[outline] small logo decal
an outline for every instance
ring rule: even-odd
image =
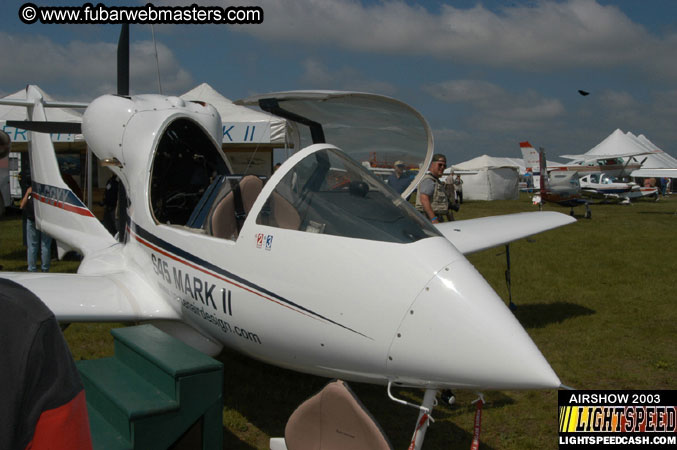
[[[264,247],[264,243],[265,241],[265,250],[270,251],[272,248],[273,235],[268,235],[261,233],[259,233],[255,235],[256,241],[256,247],[260,249]]]

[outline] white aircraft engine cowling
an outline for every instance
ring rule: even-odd
[[[99,159],[103,160],[115,158],[123,164],[125,163],[122,151],[122,143],[127,124],[136,112],[135,103],[129,98],[111,95],[104,95],[94,100],[88,107],[83,115],[82,132],[89,146]]]

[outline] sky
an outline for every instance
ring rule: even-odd
[[[436,151],[447,155],[449,163],[457,163],[482,155],[520,157],[519,142],[526,140],[546,150],[549,160],[563,154],[581,154],[592,148],[617,129],[644,135],[669,154],[677,157],[677,1],[671,0],[567,0],[557,1],[433,0],[429,1],[289,0],[244,0],[237,2],[217,0],[186,2],[168,0],[155,5],[260,6],[264,12],[264,23],[251,25],[154,25],[131,25],[131,93],[159,93],[155,49],[157,45],[161,88],[164,95],[181,95],[204,81],[231,100],[268,92],[304,89],[356,90],[386,95],[409,103],[427,119],[433,131]],[[90,25],[23,24],[17,15],[22,1],[5,0],[0,18],[0,97],[35,83],[55,99],[89,101],[103,94],[116,92],[116,50],[120,25]],[[144,6],[148,1],[107,1],[106,6]],[[58,0],[48,5],[79,6],[84,3]],[[38,7],[48,3],[32,0]],[[590,92],[585,97],[578,90]]]

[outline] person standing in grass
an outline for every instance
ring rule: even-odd
[[[463,182],[460,176],[460,175],[457,174],[453,182],[454,182],[455,190],[458,203],[462,204],[463,202]]]
[[[11,140],[8,134],[4,131],[0,129],[0,160],[7,157],[11,149]],[[5,200],[1,194],[0,196],[0,209],[4,210],[4,202]],[[0,264],[0,271],[4,267]]]
[[[432,160],[429,170],[423,178],[418,188],[418,194],[416,200],[416,209],[427,217],[434,224],[442,222],[445,217],[448,220],[453,220],[450,213],[449,206],[449,202],[445,190],[445,185],[439,180],[447,166],[446,157],[442,154],[434,154]]]
[[[21,201],[20,206],[26,219],[27,258],[28,268],[29,272],[37,272],[37,263],[38,249],[40,249],[41,267],[41,272],[48,272],[50,267],[51,259],[51,248],[52,238],[47,234],[37,229],[35,222],[35,215],[33,202],[32,187],[29,180],[29,185]]]

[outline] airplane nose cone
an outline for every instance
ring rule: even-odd
[[[446,388],[510,389],[558,388],[562,383],[521,325],[485,280],[469,262],[463,258],[443,268],[427,284],[412,304],[401,323],[391,345],[387,363],[388,371],[395,377],[394,381],[403,382],[427,383],[431,387]]]

